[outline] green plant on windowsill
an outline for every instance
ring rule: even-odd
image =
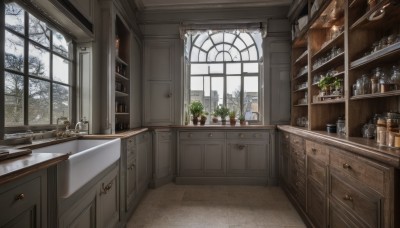
[[[213,115],[212,122],[214,123],[218,123],[218,117],[219,115],[217,109],[218,111],[218,106],[216,110],[214,110],[214,111],[212,115]]]
[[[236,113],[238,112],[234,111],[232,111],[229,113],[230,123],[231,125],[235,125],[236,123]]]
[[[193,101],[190,105],[189,109],[191,114],[192,114],[193,120],[193,124],[196,125],[198,124],[198,118],[203,112],[204,107],[202,103],[199,101]]]
[[[245,125],[245,117],[242,113],[239,117],[240,125]]]
[[[203,112],[200,117],[200,125],[205,125],[205,123],[207,119],[207,116],[210,114],[207,112]]]
[[[225,125],[226,123],[226,118],[229,114],[230,110],[229,112],[229,108],[225,107],[226,106],[219,105],[216,110],[218,114],[221,118],[222,125]]]

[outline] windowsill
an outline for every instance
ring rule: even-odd
[[[276,129],[276,125],[239,125],[241,124],[231,125],[229,124],[225,125],[217,124],[195,125],[189,124],[191,125],[174,125],[168,126],[172,128],[192,129],[225,129],[236,129],[236,130],[240,129],[244,130],[249,129]]]

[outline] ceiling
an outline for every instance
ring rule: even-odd
[[[167,10],[190,9],[209,9],[222,8],[255,7],[276,6],[289,5],[293,0],[134,0],[136,5],[139,10]]]

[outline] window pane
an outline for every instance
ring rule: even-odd
[[[224,50],[224,44],[218,44],[217,46],[216,44],[216,49],[220,52]]]
[[[35,41],[44,46],[49,47],[50,45],[50,30],[45,23],[39,20],[30,14],[29,15],[29,38],[34,41]]]
[[[191,64],[191,74],[208,74],[208,64]]]
[[[250,58],[250,60],[258,60],[258,56],[256,47],[254,46],[253,46],[249,48]]]
[[[233,42],[236,37],[235,35],[229,33],[225,33],[225,35],[224,39],[225,43],[233,43]]]
[[[257,63],[244,63],[243,66],[244,64],[243,68],[243,72],[248,73],[258,73],[259,71],[259,64]]]
[[[253,40],[248,33],[242,33],[238,36],[240,36],[240,38],[244,41],[247,46],[249,46],[253,44],[254,44]]]
[[[53,123],[56,124],[56,122],[57,118],[62,117],[66,117],[69,119],[70,116],[69,103],[70,94],[69,87],[61,85],[54,83],[53,86]]]
[[[62,58],[56,55],[53,55],[53,80],[61,82],[68,84],[69,82],[69,61]]]
[[[201,51],[200,50],[199,61],[200,62],[207,62],[207,54],[205,52]]]
[[[24,11],[20,6],[15,3],[10,3],[5,5],[5,25],[6,27],[18,32],[22,34],[24,34]]]
[[[241,82],[241,77],[239,76],[228,76],[227,79],[227,95],[226,93],[227,99],[227,106],[231,111],[235,111],[238,113],[240,113],[240,102]]]
[[[197,47],[193,47],[191,55],[191,57],[190,61],[193,62],[197,62],[200,60],[198,59],[199,53],[199,49]]]
[[[216,60],[216,56],[217,56],[219,52],[217,51],[215,47],[213,48],[208,52],[208,56],[207,60],[210,62],[215,62]]]
[[[226,64],[227,70],[227,74],[241,74],[241,63],[228,63]]]
[[[47,78],[49,78],[50,73],[49,72],[49,68],[50,56],[49,52],[39,47],[32,44],[30,44],[29,47],[29,74],[35,76]]]
[[[15,70],[21,72],[25,71],[24,70],[24,40],[18,37],[7,31],[5,31],[5,68]]]
[[[247,49],[241,52],[242,61],[249,61],[250,59],[248,50]]]
[[[242,50],[246,48],[245,44],[243,42],[240,38],[237,38],[235,41],[234,46],[235,46],[240,50]]]
[[[69,44],[63,35],[56,31],[53,31],[53,51],[54,51],[60,54],[65,57],[69,57]]]
[[[210,105],[211,105],[210,86],[210,78],[209,76],[205,76],[204,79],[204,104],[203,102],[204,107],[204,111],[210,113],[211,113],[211,109]]]
[[[204,42],[208,37],[208,34],[207,33],[203,33],[199,35],[198,36],[196,40],[195,39],[195,44],[196,46],[201,47]]]
[[[220,33],[215,34],[211,36],[212,40],[213,40],[214,44],[222,43],[223,41],[223,33],[220,32]]]
[[[204,42],[204,43],[201,47],[203,50],[208,51],[213,45],[213,44],[210,39],[209,39]]]
[[[241,57],[239,51],[235,48],[231,48],[229,52],[232,57],[232,60],[235,61],[241,61]]]
[[[215,109],[217,105],[221,104],[221,105],[223,104],[224,96],[224,78],[222,77],[212,77],[211,80],[211,93],[212,107]]]
[[[5,113],[5,126],[11,126],[24,125],[23,116],[24,118],[24,109],[23,111],[24,103],[24,77],[16,74],[12,74],[5,71],[5,104],[4,109]]]
[[[50,83],[48,82],[36,79],[29,79],[29,101],[28,99],[29,105],[29,124],[50,124]]]
[[[223,72],[223,64],[211,64],[209,65],[210,67],[210,73],[213,74],[222,74]]]
[[[258,100],[259,96],[258,91],[259,86],[258,85],[258,77],[245,77],[244,80],[244,101],[243,101],[245,117],[246,120],[259,120],[259,113],[258,104],[259,104]]]
[[[204,96],[203,78],[204,77],[191,77],[191,83],[190,81],[191,87],[190,91],[191,97],[190,102],[196,101],[200,101],[203,102]]]
[[[216,57],[216,61],[221,62],[225,61],[224,60],[224,52],[220,52]]]

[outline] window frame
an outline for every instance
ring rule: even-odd
[[[8,133],[12,133],[30,130],[38,131],[39,130],[51,130],[56,128],[57,123],[54,123],[53,102],[53,88],[55,84],[68,87],[69,95],[69,119],[71,122],[75,122],[75,115],[76,97],[75,92],[76,88],[76,68],[75,59],[76,53],[74,48],[76,44],[73,38],[64,31],[54,24],[47,18],[43,16],[34,9],[21,4],[19,1],[5,1],[1,6],[0,10],[3,16],[1,22],[4,28],[2,31],[2,64],[1,69],[3,73],[3,79],[0,85],[1,86],[0,95],[1,100],[0,104],[5,108],[5,78],[6,72],[12,74],[18,75],[23,77],[24,81],[23,125],[7,126],[5,118],[5,110],[3,110],[0,116],[2,120],[2,125],[0,125],[4,130],[4,132],[0,132],[0,139],[3,138],[3,134]],[[49,83],[49,107],[50,111],[49,120],[49,124],[29,124],[29,79],[37,79]],[[24,64],[23,73],[12,69],[6,69],[5,64],[5,35],[7,32],[23,40],[24,46]],[[29,65],[28,61],[29,55],[29,48],[31,44],[42,49],[49,53],[49,78],[32,75],[29,72]],[[24,11],[24,35],[10,28],[6,27],[5,18],[5,12],[6,4],[17,3]],[[50,33],[49,46],[47,47],[34,40],[29,37],[29,15],[31,15],[41,22],[46,23],[46,26],[49,27]],[[54,80],[53,55],[68,61],[69,74],[68,77],[69,83]],[[71,41],[68,48],[68,58],[54,50],[53,36],[56,31],[65,37],[64,38]]]
[[[188,71],[187,75],[188,87],[188,93],[187,100],[189,105],[192,99],[191,88],[191,83],[192,77],[202,77],[203,85],[203,93],[205,86],[205,77],[210,77],[210,104],[211,102],[211,96],[212,86],[211,79],[214,77],[223,77],[223,106],[227,106],[227,77],[232,76],[239,76],[241,81],[240,88],[240,99],[239,109],[241,109],[237,115],[243,114],[244,102],[244,82],[246,77],[257,77],[258,81],[258,110],[257,114],[258,118],[257,120],[245,120],[255,124],[262,124],[263,120],[263,112],[262,105],[263,101],[262,96],[263,81],[261,76],[262,76],[262,58],[260,58],[260,53],[263,53],[263,50],[259,50],[258,46],[255,39],[251,34],[247,32],[247,33],[251,38],[254,43],[250,45],[239,51],[239,53],[254,46],[257,52],[257,60],[243,60],[241,55],[240,61],[209,61],[208,54],[210,53],[206,52],[206,61],[200,61],[199,56],[201,54],[198,54],[198,61],[194,62],[191,61],[193,48],[194,46],[200,50],[205,52],[205,50],[195,44],[196,40],[200,35],[193,39],[194,35],[189,35],[190,43],[190,47],[188,55]],[[191,70],[192,68],[192,64],[204,64],[208,65],[213,64],[223,64],[223,73],[210,73],[210,67],[207,74],[192,74]],[[208,38],[203,41],[202,46],[209,38],[213,44],[209,49],[210,50],[214,48],[220,44],[228,44],[234,46],[236,39],[240,39],[245,45],[246,43],[240,36],[236,34],[236,36],[232,43],[228,43],[224,40],[220,43],[214,43],[211,36],[215,35],[209,33]],[[231,63],[237,63],[241,64],[241,74],[227,74],[227,64]],[[252,73],[244,72],[244,68],[243,66],[247,63],[258,63],[258,73]],[[210,105],[210,111],[211,113],[213,109]],[[263,47],[262,42],[259,46]],[[218,32],[227,33],[222,31]],[[204,100],[200,102],[204,103]],[[208,114],[212,116],[212,113]]]

